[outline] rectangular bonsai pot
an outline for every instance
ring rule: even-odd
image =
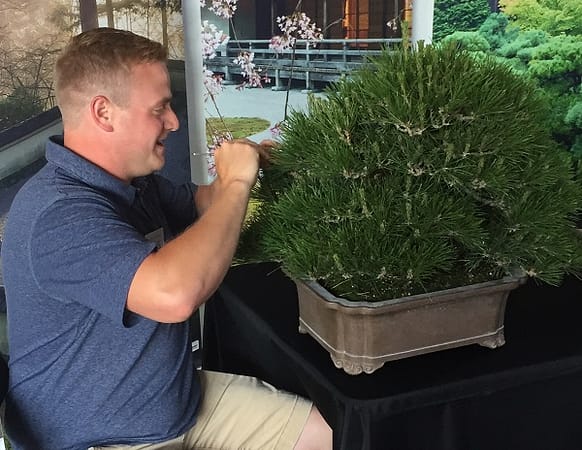
[[[504,317],[506,301],[510,291],[522,284],[526,278],[516,276],[462,287],[377,302],[354,302],[333,296],[316,282],[296,280],[299,304],[299,331],[309,334],[328,351],[335,365],[350,374],[371,373],[389,361],[475,343],[492,348],[504,345]]]

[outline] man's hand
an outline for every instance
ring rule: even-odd
[[[261,152],[265,152],[260,145],[248,139],[238,139],[230,141],[225,141],[216,147],[214,155],[217,177],[221,185],[225,186],[235,181],[245,183],[250,189],[256,182],[258,171]]]
[[[255,154],[258,155],[258,164],[260,168],[267,168],[270,163],[272,149],[278,145],[275,141],[269,140],[263,140],[258,144],[247,139],[239,139],[223,143],[219,152],[220,162],[217,161],[216,152],[215,155],[215,160],[217,167],[217,178],[211,185],[199,186],[194,195],[194,199],[199,216],[205,213],[212,202],[215,192],[220,189],[220,185],[228,184],[232,172],[232,176],[237,176],[239,168],[231,166],[234,164],[241,164],[244,169],[250,171],[244,175],[248,181],[252,181],[250,188],[255,184],[258,171],[256,164],[257,162]],[[230,152],[234,153],[239,152],[233,156]],[[249,159],[245,163],[245,158]]]

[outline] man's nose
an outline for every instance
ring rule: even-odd
[[[168,106],[168,111],[165,120],[165,128],[171,131],[175,131],[179,129],[179,121],[176,114],[172,108]]]

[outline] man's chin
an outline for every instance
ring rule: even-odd
[[[165,158],[163,157],[159,158],[158,157],[158,162],[157,166],[154,170],[154,171],[158,171],[162,169],[164,167],[165,163]]]
[[[144,168],[143,173],[137,176],[146,176],[161,170],[164,167],[165,163],[165,158],[161,157],[158,157],[154,160],[150,161],[150,165],[142,167]]]
[[[158,146],[156,147],[155,156],[155,164],[160,166],[153,170],[161,170],[165,164],[165,148],[162,146]]]

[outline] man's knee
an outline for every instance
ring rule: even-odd
[[[305,426],[295,447],[295,450],[332,450],[332,430],[319,411],[315,406],[313,406],[309,415]]]

